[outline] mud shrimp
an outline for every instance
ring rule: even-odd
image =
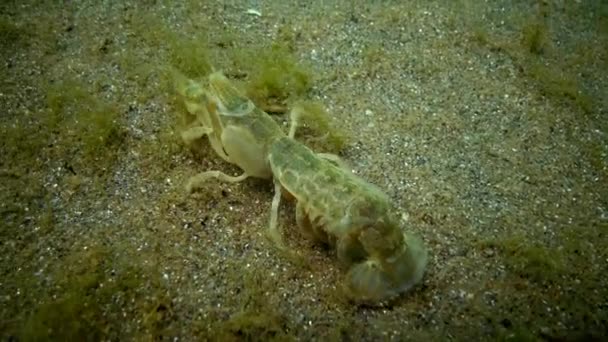
[[[427,262],[427,252],[421,240],[405,232],[388,196],[377,187],[365,181],[344,168],[337,156],[317,153],[294,139],[301,108],[295,108],[291,113],[291,126],[288,134],[267,114],[259,109],[220,73],[214,73],[209,76],[208,89],[193,81],[185,79],[178,83],[178,91],[184,99],[188,111],[197,118],[196,124],[181,134],[186,142],[207,136],[213,149],[225,160],[236,165],[243,170],[243,175],[233,177],[218,171],[207,171],[190,178],[187,187],[191,192],[213,177],[228,182],[238,182],[250,177],[273,179],[275,192],[272,202],[268,232],[279,247],[284,248],[277,222],[278,210],[282,192],[286,192],[296,200],[296,224],[306,235],[335,247],[338,258],[348,269],[343,286],[348,296],[356,301],[367,302],[379,302],[399,295],[421,281]]]

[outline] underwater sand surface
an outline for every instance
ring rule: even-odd
[[[0,201],[0,335],[7,340],[127,340],[132,339],[209,340],[554,340],[597,339],[608,334],[608,140],[607,135],[608,5],[600,1],[460,1],[298,1],[129,1],[123,2],[73,1],[60,6],[38,1],[4,2],[0,5]],[[323,105],[330,118],[329,133],[344,137],[343,144],[315,139],[314,121],[297,137],[320,152],[338,153],[358,175],[384,189],[408,223],[408,231],[421,237],[429,251],[429,263],[422,283],[404,295],[378,306],[356,305],[345,300],[340,288],[343,272],[332,251],[301,236],[295,224],[293,203],[283,202],[279,220],[288,246],[303,258],[291,261],[265,238],[273,189],[269,181],[249,180],[235,184],[211,182],[201,191],[189,196],[183,188],[188,178],[204,170],[219,170],[236,176],[240,170],[226,163],[204,142],[188,148],[179,137],[183,108],[173,89],[169,69],[201,81],[212,69],[224,71],[260,102],[281,112],[301,99]],[[287,114],[272,115],[287,128]]]

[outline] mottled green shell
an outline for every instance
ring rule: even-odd
[[[307,147],[289,138],[283,138],[276,141],[271,147],[269,160],[273,173],[278,179],[283,187],[300,202],[304,203],[311,218],[321,217],[329,234],[340,237],[347,233],[351,233],[359,227],[373,225],[378,219],[382,219],[389,208],[389,199],[381,190],[348,171],[317,155]]]

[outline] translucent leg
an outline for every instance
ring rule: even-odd
[[[295,137],[295,133],[297,128],[298,122],[301,116],[301,108],[297,107],[290,112],[290,124],[289,137],[293,139]]]
[[[321,136],[317,137],[311,137],[307,138],[308,141],[313,142],[317,142],[326,140],[329,136],[330,134],[331,133],[327,132]]]
[[[224,173],[220,171],[207,171],[198,174],[190,178],[187,183],[186,188],[188,192],[192,192],[197,189],[202,187],[204,183],[213,178],[218,179],[225,182],[234,183],[244,180],[250,176],[245,173],[239,176],[231,176]]]
[[[317,153],[318,156],[329,161],[333,163],[337,166],[347,171],[351,172],[351,170],[348,164],[341,159],[338,155],[327,153]]]
[[[195,127],[192,127],[182,132],[181,133],[182,140],[183,140],[185,144],[189,145],[193,143],[194,141],[199,139],[206,135],[207,135],[213,132],[211,128],[203,126],[199,126]]]
[[[302,203],[298,201],[295,208],[295,217],[297,226],[304,232],[312,236],[313,235],[310,221],[309,221],[305,212],[304,207]]]
[[[312,222],[310,218],[306,212],[305,207],[303,203],[298,201],[296,205],[295,212],[295,216],[297,225],[302,233],[313,241],[320,242],[324,244],[331,244],[330,238],[325,230],[326,222],[322,218],[318,218]]]
[[[274,188],[275,191],[272,203],[270,217],[270,221],[268,229],[268,234],[270,238],[276,245],[280,250],[284,249],[284,245],[282,241],[281,234],[278,227],[278,211],[280,202],[281,194],[281,184],[276,179],[274,182],[275,187]]]
[[[192,127],[182,132],[181,135],[182,139],[186,145],[191,145],[194,141],[199,139],[207,135],[212,148],[221,158],[230,163],[233,163],[229,157],[225,152],[221,144],[216,137],[213,135],[214,131],[212,128],[204,126],[195,126],[197,127]]]
[[[313,241],[319,240],[315,233],[314,229],[305,211],[305,208],[302,202],[298,201],[295,208],[295,215],[296,223],[298,227],[302,233]]]

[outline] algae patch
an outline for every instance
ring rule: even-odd
[[[507,267],[513,274],[530,279],[537,282],[552,281],[556,281],[566,272],[564,253],[563,251],[530,243],[528,238],[520,235],[498,239],[494,239],[481,242],[481,248],[498,248],[501,252],[504,262]]]
[[[331,117],[321,103],[312,101],[299,101],[294,104],[294,108],[300,108],[302,115],[302,121],[304,125],[315,133],[315,137],[313,137],[306,139],[307,143],[314,143],[318,142],[329,151],[338,152],[342,150],[348,141],[348,137],[346,132],[338,127],[331,119]]]
[[[96,97],[90,89],[74,79],[65,79],[50,86],[46,95],[47,107],[42,127],[50,137],[50,145],[55,153],[59,154],[68,163],[73,164],[80,169],[95,173],[105,169],[112,164],[112,160],[116,155],[116,151],[120,149],[125,137],[125,132],[120,123],[120,113],[116,104],[105,102]]]
[[[557,42],[563,38],[557,36],[551,29],[550,23],[557,10],[554,6],[540,0],[531,15],[522,20],[519,16],[505,20],[505,25],[513,26],[513,31],[505,33],[497,29],[492,30],[478,21],[468,23],[472,40],[494,52],[504,53],[512,58],[515,64],[525,77],[535,85],[541,95],[556,103],[566,102],[588,115],[593,113],[598,108],[599,102],[593,95],[591,89],[586,86],[589,76],[585,69],[602,60],[606,60],[606,51],[595,49],[597,43],[582,39],[575,44],[581,47],[578,51],[574,50],[566,50],[571,42],[566,41]]]
[[[99,245],[85,248],[80,246],[65,257],[56,265],[50,275],[52,282],[44,294],[40,295],[37,304],[29,312],[19,317],[19,324],[13,329],[15,336],[24,341],[53,340],[76,341],[111,339],[121,336],[125,337],[124,332],[130,330],[133,338],[137,337],[160,338],[168,333],[167,328],[171,319],[170,311],[171,303],[168,292],[157,279],[161,279],[159,271],[150,266],[145,267],[144,259],[123,256],[120,251]],[[141,325],[134,331],[116,323],[123,321],[124,317],[138,317]]]
[[[255,104],[263,110],[269,112],[284,112],[288,99],[302,97],[312,86],[312,75],[309,69],[297,63],[295,59],[285,46],[275,43],[269,48],[235,50],[232,54],[236,65],[249,76],[245,89],[246,95],[253,100]]]
[[[214,319],[214,322],[202,321],[197,322],[204,333],[213,339],[224,341],[243,340],[247,341],[260,340],[274,340],[289,341],[294,340],[292,333],[297,328],[288,320],[275,303],[269,302],[270,298],[268,294],[274,290],[275,286],[272,281],[261,271],[254,269],[246,269],[237,266],[228,268],[227,280],[232,284],[241,289],[237,298],[231,298],[238,310],[225,319]]]

